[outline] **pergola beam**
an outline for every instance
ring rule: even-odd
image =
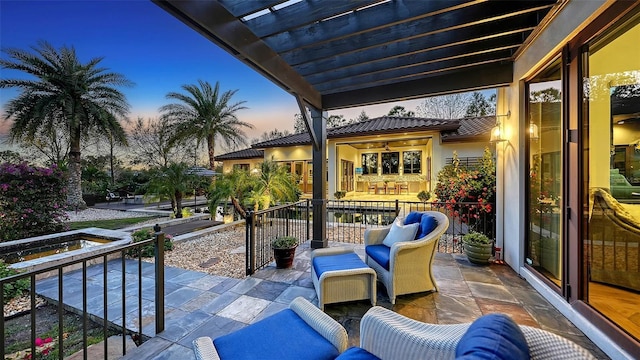
[[[307,106],[304,101],[300,96],[296,95],[295,96],[300,112],[307,131],[310,135],[313,147],[316,150],[320,149],[321,146],[320,141],[314,130],[312,118],[309,115],[307,111]]]
[[[300,27],[264,38],[265,42],[277,52],[285,52],[305,47],[356,35],[369,31],[388,27],[394,24],[398,24],[427,17],[439,12],[452,10],[460,6],[471,6],[481,1],[456,0],[434,1],[408,1],[398,0],[363,9],[353,13]]]
[[[270,8],[285,2],[289,0],[219,0],[220,3],[232,14],[237,18],[241,18],[254,13]]]
[[[291,29],[309,24],[366,6],[379,2],[384,0],[337,1],[313,0],[302,1],[283,8],[271,13],[251,19],[246,21],[247,26],[252,29],[255,34],[260,37],[264,37],[288,31]]]
[[[385,102],[405,100],[451,93],[492,88],[506,86],[513,81],[513,65],[509,62],[477,66],[468,70],[447,72],[421,79],[375,87],[333,93],[321,96],[326,110],[331,110],[354,106],[361,106]]]
[[[535,16],[527,14],[512,22],[505,19],[490,23],[483,23],[468,27],[461,28],[448,32],[441,32],[396,42],[389,43],[376,47],[361,50],[355,55],[351,53],[332,56],[315,62],[302,64],[293,67],[304,77],[315,73],[324,72],[356,65],[369,63],[389,58],[394,58],[427,52],[458,45],[471,44],[478,41],[492,39],[509,42],[516,38],[521,44],[523,32],[530,33],[535,26]],[[457,40],[452,42],[452,37]],[[532,21],[528,21],[530,17]]]
[[[159,6],[237,58],[264,75],[287,92],[298,94],[309,104],[318,108],[322,108],[320,93],[315,89],[300,75],[259,38],[242,22],[216,1],[182,0],[152,0]]]
[[[411,39],[479,24],[510,18],[548,8],[543,5],[532,9],[525,6],[525,2],[503,2],[497,11],[494,7],[483,4],[476,6],[463,8],[400,24],[386,27],[333,41],[325,42],[319,45],[300,48],[287,52],[279,52],[283,59],[294,67],[298,65],[323,59],[343,54],[352,54],[369,48]],[[449,34],[450,40],[454,40],[454,34]],[[495,32],[500,32],[498,27]]]
[[[366,74],[312,85],[322,93],[331,93],[347,91],[357,89],[376,87],[399,82],[412,81],[418,80],[426,77],[432,74],[444,72],[451,72],[450,70],[463,69],[490,63],[510,63],[512,52],[510,49],[484,54],[480,54],[472,55],[415,66],[387,69],[371,74]]]
[[[399,69],[419,66],[428,64],[443,65],[443,60],[453,59],[466,57],[472,55],[483,54],[502,51],[508,49],[515,51],[521,42],[520,34],[512,34],[508,37],[494,38],[482,40],[477,42],[460,44],[450,47],[446,47],[428,51],[396,57],[388,58],[377,61],[362,63],[352,66],[335,69],[310,75],[304,77],[315,86],[320,84],[358,76],[371,75],[391,69]]]

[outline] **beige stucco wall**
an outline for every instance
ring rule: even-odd
[[[250,168],[252,170],[258,167],[260,163],[261,163],[265,160],[261,158],[255,158],[253,159],[228,160],[223,161],[223,172],[225,173],[230,172],[233,168],[234,165],[239,164],[249,164]]]

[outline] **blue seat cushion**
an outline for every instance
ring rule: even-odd
[[[286,359],[297,360],[301,359],[318,360],[326,360],[335,359],[339,354],[338,350],[327,340],[312,328],[291,309],[286,309],[244,328],[218,338],[213,341],[216,349],[221,359],[232,359],[236,360],[249,359]]]
[[[414,239],[419,239],[425,237],[430,233],[436,228],[438,224],[436,218],[431,215],[427,214],[423,214],[420,220],[420,225],[417,233]]]
[[[460,340],[456,348],[456,359],[472,360],[479,359],[507,360],[512,359],[530,359],[529,349],[524,335],[518,325],[509,317],[503,314],[490,314],[481,317],[472,323]]]
[[[325,271],[333,271],[363,268],[367,268],[367,265],[361,260],[359,256],[352,252],[352,253],[329,255],[314,257],[313,262],[313,266],[318,279]]]
[[[422,212],[412,211],[405,217],[404,224],[406,225],[420,222],[421,220],[421,218],[424,213]]]
[[[378,357],[370,353],[364,349],[357,347],[351,347],[337,357],[336,360],[380,360]]]
[[[383,244],[375,245],[366,246],[365,250],[366,254],[370,257],[377,263],[383,267],[387,270],[389,270],[390,256],[390,248]]]

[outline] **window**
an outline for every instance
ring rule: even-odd
[[[421,174],[421,151],[407,151],[403,153],[403,174]]]
[[[235,169],[247,171],[251,170],[250,169],[250,165],[248,164],[234,164],[233,167]]]
[[[390,152],[388,153],[382,153],[382,174],[399,174],[399,152]]]
[[[529,225],[526,254],[526,262],[542,275],[557,285],[559,290],[561,283],[561,266],[563,238],[562,233],[562,208],[561,203],[563,171],[562,164],[563,123],[562,114],[562,73],[561,62],[558,58],[526,84],[527,90],[528,129],[538,129],[530,134],[528,144],[529,183],[528,214]]]
[[[363,175],[377,175],[378,159],[378,154],[362,154],[362,161]]]

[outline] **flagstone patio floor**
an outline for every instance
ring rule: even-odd
[[[204,273],[169,267],[165,268],[165,331],[155,335],[154,299],[155,285],[153,264],[144,263],[142,269],[142,330],[150,339],[124,357],[126,359],[195,359],[190,343],[199,336],[217,337],[241,328],[283,309],[296,297],[301,296],[317,304],[317,298],[310,276],[310,251],[308,243],[299,246],[292,269],[276,269],[273,264],[242,280],[209,275]],[[509,314],[517,323],[541,328],[563,336],[590,350],[599,359],[608,359],[606,355],[509,267],[504,265],[477,266],[469,263],[464,255],[437,253],[433,269],[440,291],[398,296],[395,306],[391,304],[382,285],[378,284],[378,304],[411,318],[429,323],[448,324],[470,322],[484,314],[498,312]],[[357,346],[359,342],[359,325],[361,317],[372,306],[368,300],[325,305],[325,311],[347,329],[350,345]],[[107,319],[116,324],[122,324],[122,261],[116,260],[108,264]],[[127,329],[138,330],[138,266],[136,261],[126,260],[125,279],[130,286],[125,287],[125,308]],[[102,293],[104,278],[101,265],[87,268],[87,310],[98,319],[104,316],[104,299]],[[82,309],[82,273],[77,271],[65,275],[63,300],[66,305]],[[54,301],[58,297],[56,277],[37,282],[37,293]],[[363,245],[331,243],[330,246],[350,246],[359,256],[364,257]]]

